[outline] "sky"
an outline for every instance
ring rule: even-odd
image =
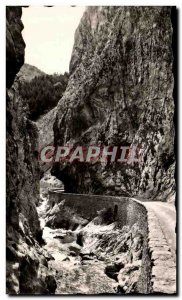
[[[74,34],[85,9],[85,6],[78,6],[74,7],[68,6],[56,6],[52,7],[36,6],[30,6],[27,8],[23,8],[22,23],[23,21],[24,27],[22,34],[26,44],[25,55],[25,63],[32,64],[48,74],[68,72],[74,40]]]

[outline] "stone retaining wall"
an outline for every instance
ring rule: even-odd
[[[56,203],[58,203],[63,200],[65,200],[67,205],[72,208],[82,216],[88,219],[93,219],[97,215],[97,211],[101,210],[104,208],[110,208],[108,207],[114,208],[117,204],[118,208],[118,221],[122,226],[127,225],[131,226],[140,220],[144,227],[146,224],[146,208],[140,203],[126,197],[120,197],[106,196],[86,194],[81,194],[63,193],[56,189],[54,190],[49,190],[49,205],[52,206]]]

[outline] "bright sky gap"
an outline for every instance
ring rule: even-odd
[[[48,74],[68,72],[71,55],[74,42],[74,34],[85,9],[85,6],[78,6],[74,7],[68,6],[56,6],[52,7],[36,6],[30,6],[27,8],[23,8],[22,21],[24,25],[24,29],[22,32],[24,40],[26,44],[25,55],[25,62],[35,66]]]

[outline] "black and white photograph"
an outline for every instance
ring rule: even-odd
[[[24,5],[6,5],[6,162],[6,226],[6,295],[47,295],[122,296],[126,295],[165,296],[174,296],[178,293],[177,274],[177,215],[178,211],[177,198],[178,94],[177,90],[178,64],[178,10],[176,6],[150,5],[94,5],[50,5],[30,5],[27,1]]]

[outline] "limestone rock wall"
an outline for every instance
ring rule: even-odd
[[[21,32],[23,27],[21,20],[21,7],[7,7],[7,41],[6,45],[7,55],[7,124],[6,149],[7,167],[6,171],[7,183],[7,244],[7,293],[12,294],[43,294],[54,293],[56,286],[54,278],[49,272],[47,261],[47,254],[42,251],[40,245],[42,241],[42,234],[35,205],[39,197],[39,183],[40,175],[36,149],[38,135],[36,125],[27,118],[23,102],[18,91],[18,82],[14,78],[24,61],[24,52],[25,44],[22,38]]]
[[[55,145],[62,145],[66,143],[74,145],[104,145],[123,146],[138,144],[143,150],[143,159],[141,164],[127,165],[115,163],[102,165],[98,163],[92,164],[74,163],[55,164],[52,170],[53,174],[63,181],[67,192],[88,193],[132,196],[136,195],[146,198],[165,200],[174,195],[175,191],[174,171],[175,169],[173,112],[174,112],[172,63],[173,65],[171,11],[170,7],[101,7],[88,7],[85,12],[75,33],[75,40],[70,65],[70,76],[66,92],[58,104],[56,120],[54,126],[54,133]]]

